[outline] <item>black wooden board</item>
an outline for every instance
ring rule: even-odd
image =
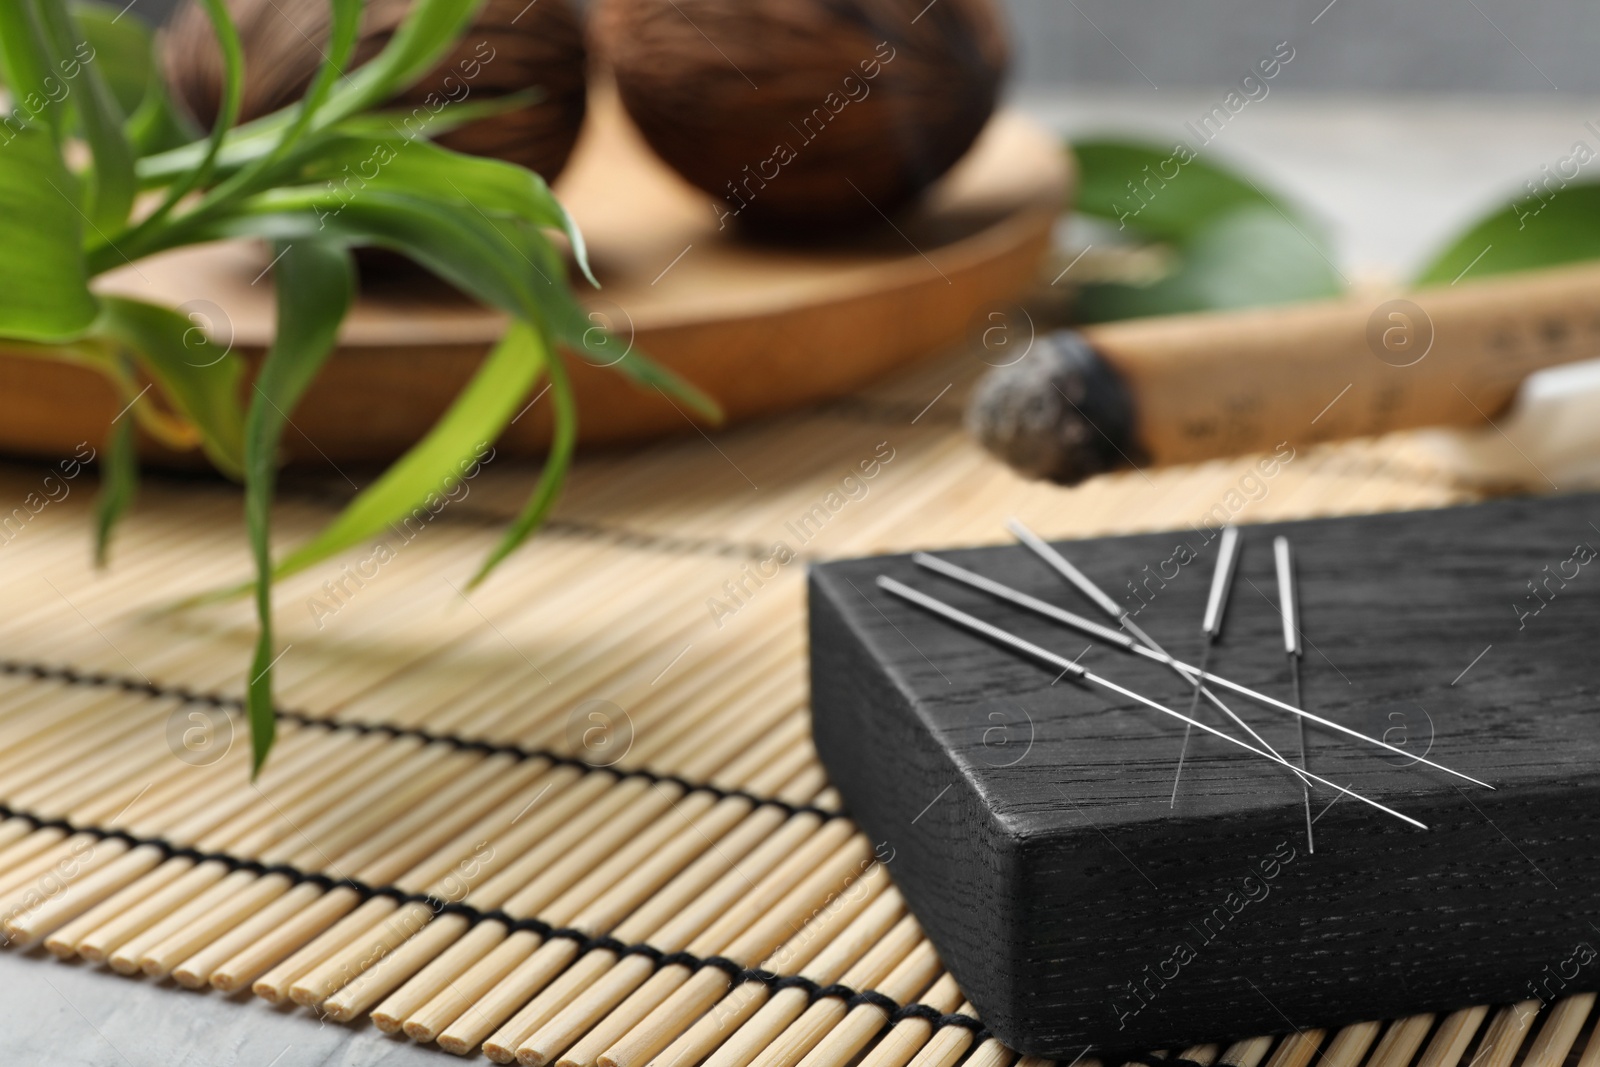
[[[1296,549],[1304,642],[1304,707],[1497,785],[1489,792],[1319,728],[1308,732],[1309,769],[1430,824],[1421,832],[1324,788],[1312,791],[1316,852],[1308,853],[1299,781],[1268,762],[1196,733],[1174,806],[1168,806],[1184,727],[1132,702],[1061,680],[874,587],[884,573],[1061,653],[1143,694],[1187,711],[1187,687],[1167,669],[1090,641],[893,556],[822,564],[810,572],[811,680],[816,747],[856,820],[872,838],[943,960],[991,1029],[1019,1051],[1071,1059],[1091,1044],[1099,1049],[1153,1048],[1600,989],[1600,541],[1600,497],[1586,495],[1244,528],[1242,557],[1213,671],[1289,699],[1270,539],[1284,533]],[[1216,540],[1194,530],[1061,543],[1068,558],[1138,613],[1135,620],[1176,657],[1197,663]],[[1094,611],[1026,549],[1013,545],[944,552],[943,557],[1087,616]],[[1240,699],[1228,703],[1286,755],[1297,750],[1294,720]]]

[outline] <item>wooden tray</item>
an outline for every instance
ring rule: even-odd
[[[997,114],[967,157],[933,189],[917,211],[836,245],[782,248],[741,241],[719,227],[710,198],[689,186],[651,155],[610,94],[599,92],[573,161],[557,188],[588,240],[602,290],[583,293],[597,320],[717,397],[732,422],[841,395],[893,367],[960,340],[983,309],[1012,299],[1030,283],[1070,187],[1070,163],[1058,139],[1013,112]],[[365,278],[363,296],[345,324],[339,350],[294,415],[296,428],[284,441],[292,459],[378,460],[396,456],[432,424],[504,329],[504,316],[473,304],[429,276]],[[248,357],[257,358],[270,340],[273,312],[265,248],[247,241],[180,250],[105,276],[103,289],[184,308]],[[46,457],[68,455],[79,441],[99,442],[121,403],[92,371],[0,354],[0,451]],[[615,373],[572,359],[584,442],[619,442],[690,430],[689,417],[655,394],[638,391]],[[510,427],[499,446],[504,454],[537,454],[549,436],[544,404]]]

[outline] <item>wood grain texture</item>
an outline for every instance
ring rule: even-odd
[[[598,87],[591,95],[591,117],[557,190],[585,234],[601,289],[577,287],[595,322],[712,394],[733,422],[842,395],[895,368],[962,341],[980,310],[1013,300],[1031,284],[1070,186],[1070,164],[1057,139],[1014,113],[997,114],[969,154],[893,225],[879,219],[834,242],[796,247],[752,243],[719,226],[713,203],[652,157],[609,93]],[[343,326],[339,348],[293,415],[298,431],[284,442],[290,457],[312,463],[389,460],[422,436],[462,387],[507,325],[504,316],[476,305],[429,276],[365,277],[363,294]],[[105,276],[104,289],[179,308],[248,360],[258,360],[271,339],[275,311],[265,248],[233,242],[166,253]],[[53,458],[85,440],[98,442],[122,403],[98,376],[72,366],[0,353],[0,452]],[[586,358],[568,359],[580,413],[580,440],[597,444],[696,432],[682,408]],[[507,456],[539,455],[549,439],[549,404],[537,404],[507,430],[496,446]]]
[[[1288,698],[1270,536],[1288,535],[1299,560],[1306,707],[1493,783],[1498,791],[1479,790],[1323,730],[1309,732],[1309,769],[1431,824],[1420,832],[1323,789],[1313,790],[1318,849],[1308,855],[1298,781],[1264,761],[1196,734],[1174,808],[1168,806],[1183,729],[1156,713],[1079,687],[971,637],[876,589],[873,576],[887,573],[1072,658],[1089,642],[891,557],[824,564],[810,573],[813,728],[818,751],[856,820],[873,839],[947,965],[990,1028],[1021,1052],[1072,1057],[1084,1047],[1171,1047],[1235,1035],[1551,996],[1595,983],[1600,766],[1592,635],[1600,624],[1599,497],[1577,496],[1467,508],[1250,527],[1214,671]],[[1064,552],[1137,614],[1138,623],[1180,659],[1197,660],[1214,544],[1195,530],[1067,543]],[[1074,610],[1089,609],[1020,546],[949,552],[949,559]],[[1131,689],[1186,711],[1187,687],[1163,668],[1097,646],[1082,663]],[[1229,702],[1278,748],[1294,751],[1293,721],[1240,701]]]

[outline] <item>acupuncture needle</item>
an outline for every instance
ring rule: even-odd
[[[1301,651],[1292,553],[1287,537],[1275,536],[1273,544],[1285,651],[1291,676],[1293,703],[1298,707],[1302,702],[1299,667]],[[1308,852],[1314,854],[1314,841],[1309,792],[1308,787],[1305,791],[1305,810]],[[1307,769],[1306,754],[1305,719],[1299,718],[1299,760],[1302,770]]]
[[[1188,713],[1193,718],[1196,714],[1213,646],[1220,637],[1225,608],[1230,593],[1239,553],[1239,532],[1237,527],[1227,524],[1221,532],[1217,557],[1202,622],[1204,644]],[[1186,726],[1168,808],[1175,807],[1175,802],[1192,730]],[[1302,736],[1304,727],[1300,719]]]
[[[1275,755],[1281,754],[1203,684],[1203,679],[1190,668],[1183,667],[1133,621],[1131,616],[1065,557],[1018,520],[1011,517],[1006,524],[1009,531],[1106,614],[1117,622],[1140,643],[1152,651],[1186,683],[1195,685],[1204,696],[1260,745]]]
[[[885,591],[922,608],[960,627],[1071,676],[1131,699],[1156,711],[1181,721],[1278,765],[1303,778],[1308,778],[1426,831],[1426,824],[1324,778],[1301,770],[1290,762],[1167,707],[1092,672],[1072,661],[971,615],[885,575],[877,575],[876,584]]]
[[[1130,636],[925,552],[915,552],[911,558],[920,566],[1115,646],[1127,652],[1165,663],[1162,655],[1141,645]],[[1203,680],[1280,711],[1298,716],[1338,732],[1374,745],[1487,789],[1495,789],[1490,784],[1343,725],[1211,672],[1203,672]],[[1179,662],[1180,667],[1193,671],[1193,667]]]

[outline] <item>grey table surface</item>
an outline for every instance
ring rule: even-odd
[[[1479,212],[1506,202],[1520,183],[1567,154],[1577,139],[1600,147],[1600,137],[1583,124],[1600,118],[1600,99],[1569,94],[1392,98],[1301,95],[1273,93],[1242,110],[1206,151],[1250,168],[1326,221],[1335,241],[1338,262],[1351,275],[1406,276],[1439,242]],[[254,998],[193,993],[168,983],[124,978],[98,968],[0,950],[0,1064],[248,1067],[291,1067],[295,1065],[442,1064],[453,1062],[447,1054],[379,1033],[370,1023],[350,1026],[324,1024],[306,1010],[277,1010]],[[1155,90],[1145,86],[1103,91],[1018,92],[1014,101],[1068,136],[1110,131],[1138,133],[1164,143],[1217,100],[1219,92]]]
[[[335,1067],[441,1065],[457,1062],[446,1053],[379,1032],[369,1021],[356,1025],[327,1024],[305,1009],[276,1009],[251,996],[190,992],[167,982],[128,978],[79,962],[63,964],[38,951],[27,955],[0,951],[0,1063],[8,1067]]]

